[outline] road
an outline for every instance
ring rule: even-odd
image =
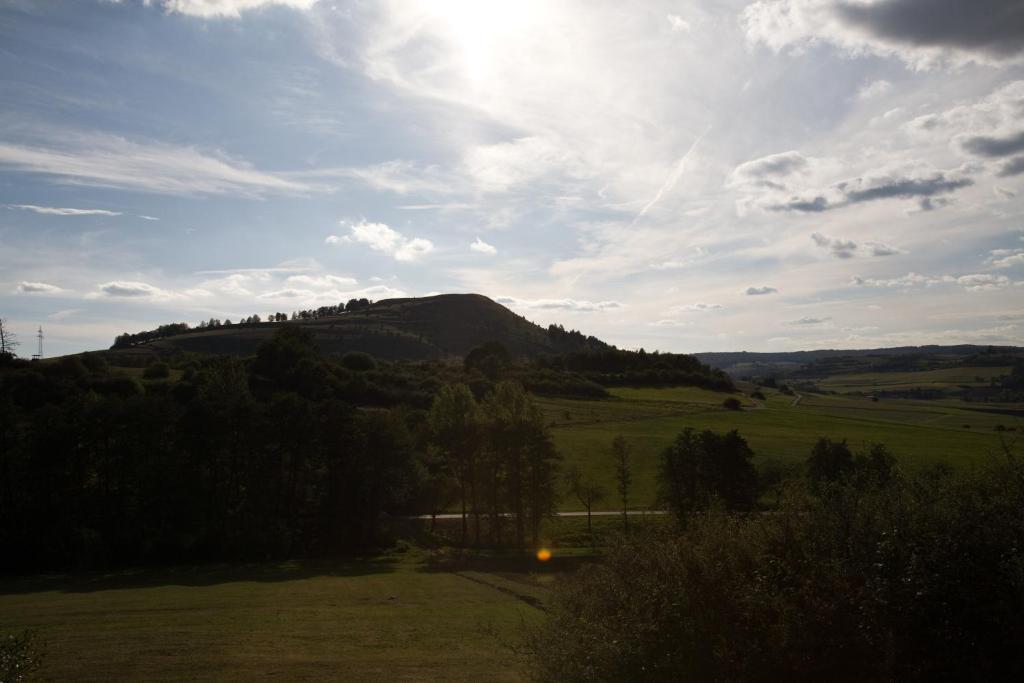
[[[668,511],[662,510],[651,510],[647,511],[639,510],[631,510],[626,513],[630,516],[661,515],[668,514]],[[561,517],[587,517],[587,511],[554,512],[554,516]],[[623,511],[592,511],[591,516],[621,516]],[[461,513],[443,513],[436,516],[437,520],[454,519],[461,519]],[[406,519],[416,519],[429,520],[433,517],[430,515],[416,515],[404,517]],[[472,516],[467,512],[467,519]],[[505,516],[510,516],[507,512]]]

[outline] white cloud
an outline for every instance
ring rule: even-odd
[[[294,275],[286,278],[285,283],[292,286],[306,286],[315,289],[331,289],[339,287],[344,287],[356,285],[358,281],[353,278],[331,275],[316,276],[304,275]]]
[[[990,252],[990,255],[986,262],[993,267],[998,268],[1005,268],[1020,265],[1024,265],[1024,249],[998,249]]]
[[[973,291],[989,291],[1002,289],[1012,284],[1010,280],[1005,276],[1001,275],[983,274],[970,274],[956,278],[956,283],[968,290]]]
[[[883,96],[891,91],[893,87],[892,83],[888,80],[880,79],[863,85],[857,92],[857,97],[862,100],[865,100]]]
[[[246,163],[219,153],[204,153],[192,147],[181,147],[152,142],[140,143],[112,135],[49,129],[46,134],[46,142],[35,145],[0,143],[0,168],[53,177],[60,183],[141,191],[173,195],[237,195],[256,198],[272,193],[301,194],[313,191],[313,186],[277,175],[256,170]]]
[[[768,286],[752,286],[745,289],[745,294],[751,296],[766,295],[776,293],[779,291],[774,287]]]
[[[63,289],[54,285],[42,282],[23,281],[17,286],[17,291],[21,293],[34,293],[49,294],[61,292],[64,290]]]
[[[492,245],[483,241],[478,236],[475,241],[470,244],[470,249],[475,252],[493,255],[497,253],[497,249]]]
[[[162,8],[166,13],[175,13],[207,19],[218,18],[239,18],[243,12],[271,6],[281,6],[304,10],[309,9],[320,0],[146,0],[147,5],[153,2]]]
[[[416,261],[433,250],[434,246],[432,242],[423,238],[408,238],[383,223],[361,221],[356,224],[349,224],[351,234],[344,236],[330,235],[325,239],[325,243],[333,245],[345,243],[359,243],[367,245],[374,250],[389,254],[397,261],[408,262]],[[342,221],[342,226],[348,223]]]
[[[119,216],[123,215],[122,213],[108,210],[92,209],[64,208],[19,204],[9,204],[8,207],[18,209],[26,210],[45,215],[72,216],[98,215],[103,216]]]
[[[691,24],[680,16],[674,14],[670,14],[666,17],[672,33],[689,33],[691,30]]]
[[[675,307],[669,310],[672,312],[701,312],[721,309],[724,307],[717,303],[707,303],[699,302]]]
[[[600,301],[596,302],[566,298],[562,299],[540,299],[530,300],[506,297],[495,297],[497,302],[510,307],[524,309],[561,310],[584,312],[606,311],[623,308],[623,304],[616,301]]]
[[[174,298],[174,294],[144,282],[132,281],[112,281],[97,285],[99,292],[107,297],[122,298],[142,298],[163,299]]]

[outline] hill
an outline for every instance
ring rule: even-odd
[[[470,350],[490,341],[500,341],[515,359],[531,359],[544,355],[612,348],[600,340],[555,326],[544,329],[485,296],[475,294],[444,294],[430,297],[386,299],[352,310],[323,309],[307,312],[310,316],[291,321],[246,323],[192,329],[183,324],[163,326],[158,330],[119,337],[113,348],[125,353],[168,354],[178,351],[241,356],[251,355],[283,325],[299,325],[311,332],[321,352],[332,355],[355,351],[366,352],[384,360],[435,360],[464,357]]]
[[[872,372],[899,372],[929,370],[958,367],[989,366],[1007,366],[1024,357],[1024,350],[1020,347],[1004,346],[953,345],[949,346],[927,345],[854,350],[829,349],[787,352],[710,352],[693,354],[703,363],[722,370],[735,377],[770,377],[815,378],[841,374]]]

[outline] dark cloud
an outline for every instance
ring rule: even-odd
[[[753,296],[773,294],[779,291],[775,288],[770,286],[752,287],[748,287],[745,291],[746,295]]]
[[[878,38],[917,47],[949,48],[978,51],[998,57],[1011,57],[1024,51],[1024,4],[1019,0],[882,0],[868,4],[843,1],[837,4],[836,9],[840,17],[850,24],[866,30]]]
[[[1004,164],[998,173],[998,176],[1005,177],[1015,176],[1024,173],[1024,156],[1019,156],[1010,160]]]
[[[890,198],[904,198],[930,197],[951,192],[972,185],[973,181],[967,178],[955,179],[948,178],[941,172],[927,178],[898,178],[861,190],[850,190],[845,193],[846,203],[858,203]]]
[[[946,199],[931,199],[937,195],[949,193],[974,184],[970,178],[951,178],[940,172],[924,178],[899,177],[886,179],[880,182],[873,182],[866,187],[862,179],[838,184],[834,188],[841,193],[841,200],[831,201],[820,195],[810,199],[802,197],[794,197],[786,202],[768,205],[767,210],[778,212],[793,212],[816,213],[854,204],[892,198],[909,199],[919,198],[922,210],[929,210],[949,203]]]
[[[824,196],[817,196],[812,199],[808,199],[795,197],[782,204],[771,205],[767,207],[769,211],[784,212],[788,211],[807,212],[823,212],[833,207]]]
[[[854,258],[858,246],[854,241],[830,238],[820,233],[813,233],[811,236],[813,240],[819,247],[829,249],[833,256],[837,258],[844,259]]]
[[[960,144],[964,150],[974,155],[993,158],[1008,156],[1024,151],[1024,131],[1017,134],[1004,138],[981,136],[970,137]]]

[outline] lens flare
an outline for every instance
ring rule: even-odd
[[[546,562],[551,559],[552,553],[548,548],[542,548],[537,551],[536,556],[538,560],[542,562]]]

